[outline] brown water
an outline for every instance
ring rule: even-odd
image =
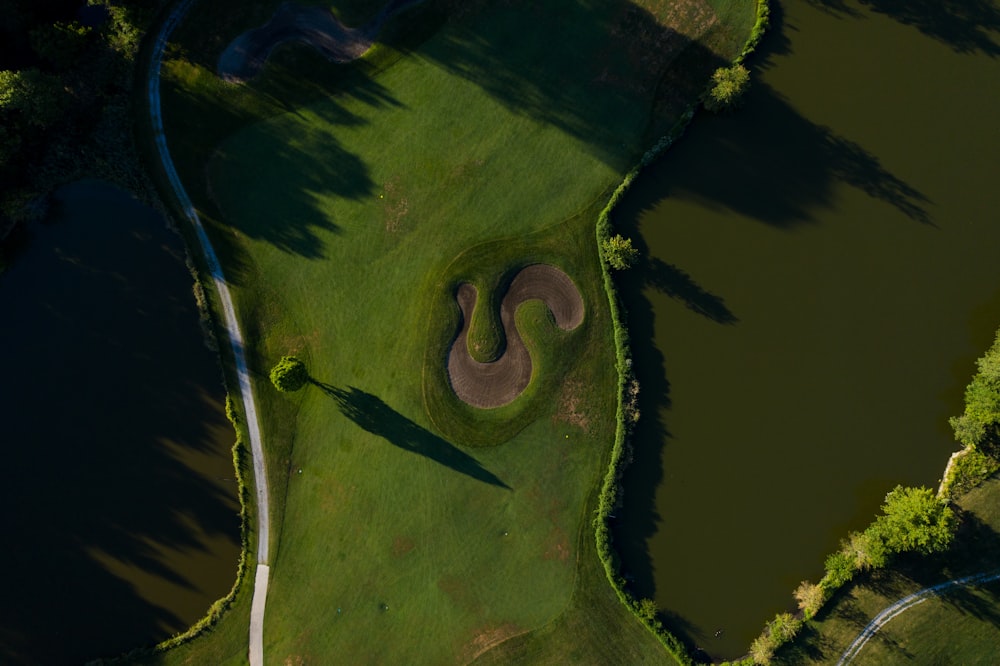
[[[635,463],[626,477],[626,509],[619,514],[618,544],[636,593],[655,598],[677,632],[714,659],[739,657],[774,613],[795,608],[790,592],[803,579],[819,580],[824,559],[848,531],[865,527],[895,484],[936,486],[954,444],[946,418],[960,412],[962,391],[1000,322],[1000,186],[1000,4],[973,0],[962,3],[798,0],[776,4],[775,25],[753,65],[753,87],[742,110],[727,117],[700,117],[663,160],[640,179],[615,219],[647,253],[647,264],[624,278],[642,400]]]
[[[239,554],[239,510],[230,449],[234,435],[224,415],[224,394],[217,358],[204,344],[179,237],[167,230],[162,217],[121,191],[100,183],[80,183],[64,188],[50,220],[31,229],[12,265],[0,278],[2,396],[4,476],[0,489],[3,534],[0,561],[4,582],[0,614],[0,664],[76,664],[158,642],[191,625],[233,586]]]

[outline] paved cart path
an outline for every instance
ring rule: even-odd
[[[837,666],[844,666],[857,656],[868,641],[886,624],[895,617],[909,609],[925,601],[932,596],[937,596],[954,587],[980,585],[1000,579],[1000,572],[992,571],[955,579],[926,588],[901,599],[880,612],[862,631],[845,651],[837,663]]]
[[[263,622],[269,573],[268,560],[269,530],[269,504],[267,480],[256,406],[254,400],[244,350],[244,344],[231,297],[219,261],[202,224],[179,178],[170,156],[163,128],[160,94],[160,75],[163,56],[168,39],[192,4],[192,0],[186,0],[176,6],[165,21],[156,39],[148,73],[148,98],[151,123],[160,160],[176,197],[195,231],[211,276],[218,293],[223,310],[225,327],[232,348],[249,436],[257,498],[258,536],[257,566],[253,594],[249,638],[249,657],[251,666],[263,666]]]

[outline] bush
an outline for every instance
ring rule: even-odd
[[[303,362],[295,356],[283,356],[279,362],[274,366],[270,372],[270,378],[272,383],[279,391],[286,392],[292,392],[300,389],[309,381],[309,375]]]
[[[872,538],[880,539],[888,553],[915,552],[926,554],[943,551],[950,546],[958,522],[946,500],[938,499],[931,489],[924,487],[908,488],[899,485],[886,495],[886,500],[882,508],[883,512],[866,532]]]
[[[826,599],[826,593],[822,587],[809,581],[802,581],[793,594],[798,604],[798,608],[802,611],[805,619],[812,619],[822,606]]]
[[[633,247],[631,239],[625,238],[619,234],[605,239],[602,243],[602,248],[605,259],[610,266],[618,270],[624,270],[630,268],[634,263],[638,256],[638,251]]]
[[[704,102],[705,108],[710,111],[717,112],[735,107],[749,86],[749,70],[741,64],[737,64],[730,67],[717,69],[712,77],[713,85],[709,90]]]
[[[856,570],[855,567],[855,559],[845,551],[841,550],[828,556],[824,564],[826,574],[820,582],[820,586],[828,593],[833,592],[852,579]]]
[[[1000,469],[1000,461],[974,447],[969,447],[955,454],[954,458],[948,470],[939,494],[943,497],[953,500],[979,485]]]

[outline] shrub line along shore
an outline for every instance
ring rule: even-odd
[[[605,289],[613,321],[617,371],[618,375],[617,425],[610,463],[600,491],[598,510],[593,522],[598,551],[609,582],[622,602],[659,640],[679,664],[693,664],[693,660],[684,644],[656,618],[655,609],[645,606],[625,589],[626,582],[621,574],[619,557],[613,546],[609,528],[609,519],[622,499],[621,478],[631,458],[629,437],[638,417],[634,402],[638,394],[638,384],[633,374],[629,333],[623,319],[623,311],[607,261],[602,257],[601,263]],[[596,241],[599,253],[614,229],[610,216],[638,175],[671,147],[681,136],[693,118],[700,101],[695,101],[666,135],[660,138],[642,157],[639,163],[628,172],[609,198],[608,203],[600,213],[596,223]],[[769,25],[770,8],[767,0],[757,0],[755,22],[748,40],[733,64],[740,64],[756,49]]]

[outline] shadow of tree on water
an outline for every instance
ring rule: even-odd
[[[0,664],[81,663],[161,641],[193,624],[235,581],[239,548],[239,510],[230,447],[234,434],[222,411],[223,390],[217,356],[205,347],[180,243],[165,227],[163,218],[106,184],[78,183],[62,189],[53,211],[55,219],[35,227],[19,261],[0,279],[0,303],[7,318],[0,330],[0,358],[8,391],[3,392],[5,478],[0,485],[0,503],[5,531],[0,566],[5,573],[0,618]]]
[[[866,10],[885,15],[901,24],[914,27],[928,37],[943,43],[958,53],[980,53],[992,57],[1000,56],[1000,6],[990,0],[807,0],[810,4],[834,15],[850,18],[862,18]]]
[[[364,430],[384,439],[395,446],[425,457],[448,468],[482,482],[509,490],[510,487],[476,460],[453,445],[423,428],[393,409],[378,397],[354,387],[343,389],[311,379],[313,384],[334,400],[343,414]]]
[[[729,309],[722,298],[704,289],[685,271],[656,257],[643,256],[647,257],[643,266],[639,267],[639,271],[646,276],[647,285],[679,301],[690,310],[720,324],[732,325],[740,321]]]

